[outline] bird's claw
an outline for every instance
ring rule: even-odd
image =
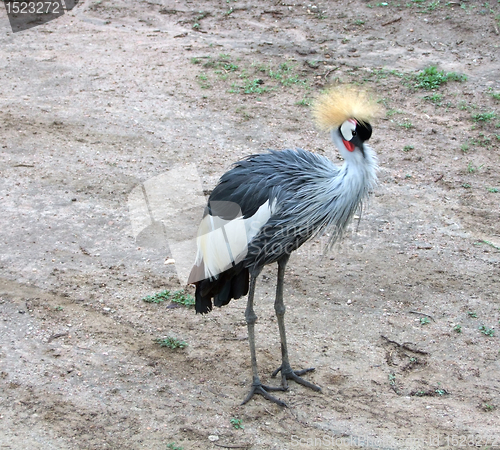
[[[283,388],[288,389],[288,385],[287,380],[292,380],[296,382],[317,392],[321,391],[321,387],[320,387],[300,377],[306,373],[311,372],[315,370],[315,368],[310,368],[294,371],[290,366],[283,368],[283,366],[279,366],[272,374],[272,377],[276,377],[276,376],[280,371],[282,374],[282,384]]]
[[[280,406],[285,407],[287,406],[287,404],[274,396],[270,395],[268,391],[284,391],[288,389],[282,386],[276,387],[268,386],[264,385],[259,382],[256,383],[254,382],[249,393],[245,399],[242,403],[242,405],[246,404],[255,394],[261,395],[268,400],[275,403]]]

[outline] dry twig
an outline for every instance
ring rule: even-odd
[[[50,336],[47,341],[49,343],[53,340],[54,340],[61,337],[69,335],[68,334],[68,332],[63,332],[61,333],[57,333]]]
[[[388,22],[382,24],[382,26],[386,26],[400,21],[403,18],[401,17],[394,19]]]
[[[231,444],[225,445],[227,444],[221,444],[214,442],[212,442],[215,446],[223,448],[235,449],[238,448],[248,448],[252,446],[253,445],[249,443],[245,444],[237,444],[233,445]]]
[[[409,342],[401,344],[396,341],[390,339],[383,335],[381,335],[382,338],[386,340],[386,341],[395,345],[398,347],[405,349],[414,353],[422,354],[424,355],[428,355],[429,353],[425,351],[420,350],[412,346],[416,345]]]

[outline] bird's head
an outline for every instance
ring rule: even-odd
[[[356,154],[360,153],[364,158],[365,154],[365,148],[364,144],[371,136],[372,132],[372,128],[369,122],[362,122],[354,118],[350,118],[345,121],[336,129],[331,130],[332,138],[333,142],[337,145],[341,154],[345,160],[349,160],[353,158],[357,158]]]
[[[333,89],[318,98],[313,107],[313,113],[319,127],[331,133],[332,139],[338,148],[343,158],[347,161],[362,161],[365,157],[365,143],[371,136],[373,130],[369,122],[378,115],[379,109],[378,105],[370,98],[366,92],[356,90],[350,87],[342,86]]]

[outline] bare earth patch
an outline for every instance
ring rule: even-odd
[[[285,2],[85,0],[63,17],[27,31],[12,34],[5,13],[1,11],[0,188],[0,447],[15,449],[217,449],[368,448],[415,449],[471,447],[499,449],[500,191],[500,4],[496,2],[410,0],[406,2],[340,1],[318,4]],[[195,163],[202,188],[207,194],[234,160],[270,148],[303,148],[323,154],[342,164],[327,135],[315,130],[309,111],[310,101],[319,91],[336,82],[355,83],[373,91],[385,109],[370,141],[380,158],[380,184],[357,223],[332,253],[322,257],[323,242],[311,242],[293,254],[287,269],[285,297],[290,354],[294,367],[317,367],[306,379],[324,388],[319,394],[292,383],[288,392],[276,394],[290,405],[285,410],[258,397],[240,407],[251,381],[243,299],[203,317],[179,303],[142,301],[145,296],[180,288],[168,242],[178,237],[154,229],[136,238],[127,205],[132,191],[153,178],[167,174],[173,168]],[[279,335],[273,309],[276,268],[267,266],[259,280],[256,294],[258,363],[264,383],[279,383],[269,375],[280,363]],[[175,349],[154,342],[169,337],[188,344]],[[195,227],[200,217],[193,213],[188,222]]]

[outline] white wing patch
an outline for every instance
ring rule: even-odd
[[[200,267],[203,261],[204,273],[197,273],[194,279],[190,278],[191,283],[210,277],[217,279],[218,275],[244,259],[248,251],[248,245],[268,221],[276,209],[276,199],[271,205],[268,199],[253,215],[245,220],[242,215],[241,210],[238,206],[238,214],[231,220],[225,220],[219,217],[208,214],[201,221],[198,232],[197,243],[198,250],[192,274],[194,274],[196,267]]]

